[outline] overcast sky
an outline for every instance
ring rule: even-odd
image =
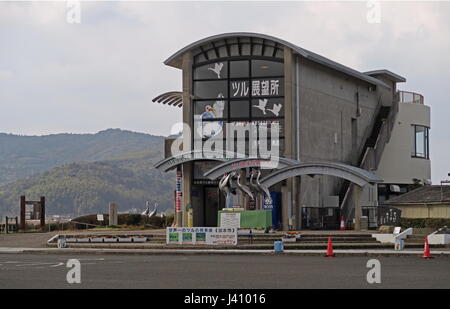
[[[432,110],[431,139],[432,173],[434,183],[444,179],[450,171],[450,101],[448,97],[450,64],[450,2],[381,2],[381,23],[369,23],[367,2],[230,2],[81,2],[81,24],[69,24],[66,20],[66,2],[0,2],[0,132],[33,135],[67,132],[76,133],[91,133],[108,128],[119,128],[161,135],[170,135],[171,126],[181,120],[181,109],[152,103],[151,99],[163,92],[181,89],[181,71],[164,65],[163,61],[175,52],[190,43],[208,36],[226,32],[243,31],[262,33],[278,37],[361,71],[386,68],[407,78],[407,82],[399,85],[400,89],[421,93]]]

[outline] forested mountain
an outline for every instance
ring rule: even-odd
[[[74,216],[86,214],[107,213],[108,209],[108,203],[113,201],[119,203],[119,212],[127,211],[134,208],[141,210],[145,208],[145,201],[158,201],[160,211],[171,209],[173,204],[173,191],[175,184],[174,174],[161,172],[153,168],[153,164],[163,157],[162,146],[155,150],[138,153],[132,153],[113,159],[96,162],[70,163],[22,180],[0,186],[0,216],[11,215],[15,216],[19,214],[19,197],[23,194],[27,195],[27,199],[38,199],[40,195],[46,196],[46,211],[48,215],[61,214]]]
[[[66,163],[77,162],[91,162],[98,161],[120,156],[127,153],[131,153],[140,152],[148,150],[156,150],[163,149],[163,143],[164,137],[115,129],[109,129],[93,134],[57,134],[42,136],[24,136],[0,133],[0,184],[16,181],[32,175],[47,171],[54,167],[60,166]]]
[[[7,215],[15,216],[19,214],[19,195],[27,195],[27,199],[37,199],[42,195],[47,197],[47,214],[77,215],[107,212],[108,203],[113,201],[119,203],[119,211],[127,211],[134,208],[144,209],[146,200],[159,202],[159,210],[171,209],[173,203],[174,173],[163,173],[153,168],[153,164],[163,158],[164,137],[115,129],[109,129],[93,134],[58,134],[43,136],[23,136],[0,133],[0,221]]]

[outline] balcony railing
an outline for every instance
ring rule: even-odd
[[[399,97],[399,102],[402,103],[409,103],[424,104],[424,97],[420,94],[412,92],[404,91],[398,91]]]

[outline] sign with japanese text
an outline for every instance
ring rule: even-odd
[[[220,216],[220,227],[223,228],[240,228],[240,224],[241,214],[239,213],[231,212],[229,213],[221,213]]]
[[[176,178],[176,212],[181,212],[181,202],[182,190],[181,186],[182,182],[182,175],[181,171],[177,171]]]
[[[166,229],[166,244],[177,244],[182,245],[186,244],[191,245],[200,245],[204,244],[209,245],[237,245],[237,228],[213,227],[170,227]]]

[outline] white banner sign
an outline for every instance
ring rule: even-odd
[[[211,227],[170,227],[166,229],[166,244],[179,244],[181,245],[186,244],[199,245],[203,244],[210,245],[237,245],[237,228]]]

